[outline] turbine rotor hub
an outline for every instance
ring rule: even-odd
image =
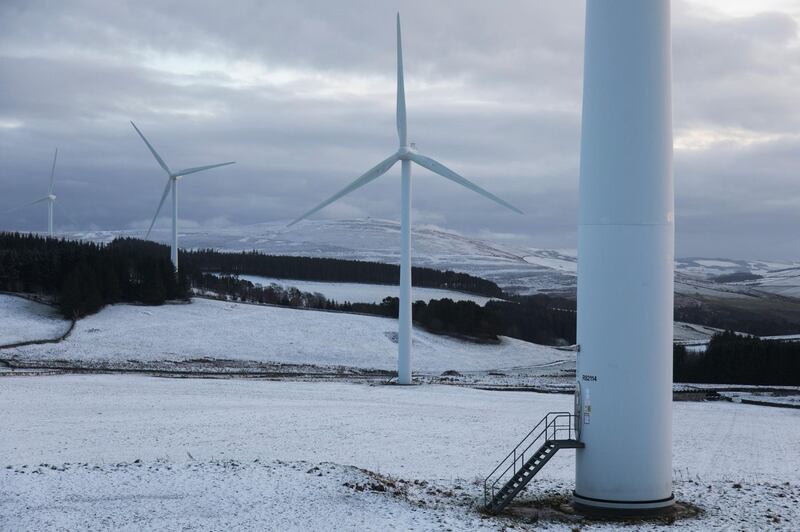
[[[410,155],[416,152],[416,147],[415,143],[411,143],[410,145],[406,146],[401,146],[398,151],[398,155],[401,160],[408,160],[410,157]]]

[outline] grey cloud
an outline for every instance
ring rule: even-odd
[[[291,218],[343,186],[395,148],[394,109],[394,11],[402,9],[410,137],[422,150],[523,208],[528,215],[520,218],[422,170],[415,171],[415,219],[472,234],[509,234],[538,248],[575,246],[583,34],[583,2],[508,2],[489,7],[485,2],[262,2],[230,1],[223,10],[218,2],[4,2],[0,8],[0,180],[3,189],[1,209],[36,197],[45,186],[53,146],[59,146],[57,226],[117,228],[146,223],[156,207],[164,176],[128,123],[133,118],[170,164],[177,167],[234,159],[238,165],[188,178],[181,188],[181,218],[202,225],[214,220],[240,224]],[[715,140],[703,150],[676,152],[678,254],[774,258],[797,257],[795,204],[784,198],[800,196],[796,175],[800,156],[798,143],[800,63],[797,22],[786,13],[770,13],[737,19],[704,19],[692,13],[685,2],[674,3],[675,131],[741,129],[760,143]],[[398,173],[394,171],[319,216],[397,217]],[[1,228],[43,229],[44,214],[34,208],[0,215]],[[232,66],[239,61],[269,75],[243,84]],[[164,72],[170,61],[185,62],[181,71]],[[2,127],[17,120],[22,127]]]

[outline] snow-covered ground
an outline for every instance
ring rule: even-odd
[[[63,319],[54,307],[15,296],[0,294],[0,345],[6,345],[20,342],[56,338],[62,335],[68,330],[70,322]]]
[[[700,259],[678,259],[676,263],[676,292],[685,295],[697,294],[718,297],[730,298],[778,296],[800,298],[800,265],[797,261],[780,263],[776,262],[717,259],[718,260]],[[745,273],[757,277],[751,280],[719,283],[715,280],[718,276]]]
[[[304,292],[321,293],[327,298],[341,303],[345,302],[380,303],[385,297],[399,297],[399,287],[395,285],[321,282],[274,278],[251,275],[238,275],[240,279],[264,286],[275,284],[285,288],[294,287]],[[414,301],[422,300],[427,302],[431,300],[448,298],[455,301],[472,301],[482,306],[492,298],[450,290],[419,287],[413,287],[412,296]]]
[[[129,361],[195,360],[204,358],[306,364],[392,370],[396,368],[397,352],[396,336],[397,328],[396,319],[195,299],[188,305],[166,305],[154,307],[126,305],[114,305],[79,321],[70,336],[62,343],[30,346],[3,351],[5,357],[32,360]],[[413,367],[416,372],[440,373],[447,370],[474,371],[537,366],[566,360],[574,363],[575,353],[503,337],[499,344],[478,344],[413,329]]]
[[[723,396],[731,399],[735,402],[748,401],[755,401],[765,403],[790,406],[800,408],[800,390],[796,389],[792,390],[764,390],[755,388],[749,391],[723,391],[718,393]]]
[[[682,322],[674,322],[674,335],[673,337],[675,342],[686,343],[706,342],[715,334],[722,331],[722,329]]]
[[[769,274],[765,278],[754,283],[762,290],[783,296],[800,298],[800,266],[796,265],[792,267],[783,267]]]
[[[800,334],[794,334],[790,335],[764,336],[760,337],[763,339],[773,340],[792,341],[790,342],[800,341]]]
[[[572,409],[571,396],[514,392],[493,392],[450,386],[397,386],[240,380],[163,379],[139,376],[100,375],[4,378],[0,387],[4,436],[0,441],[0,530],[82,529],[284,529],[479,529],[500,530],[512,523],[508,519],[483,518],[475,510],[481,491],[478,480],[548,411]],[[646,529],[694,529],[793,530],[800,519],[800,455],[800,411],[718,402],[714,403],[674,403],[674,473],[676,497],[699,505],[705,512],[698,518]],[[554,493],[567,496],[572,485],[574,453],[561,451],[547,466],[522,498],[529,500]],[[582,529],[619,529],[619,523],[577,524]],[[575,523],[554,523],[549,529],[571,531]],[[515,524],[532,530],[548,523]]]
[[[40,367],[79,365],[112,369],[156,369],[172,371],[247,371],[277,371],[294,375],[341,374],[341,367],[392,372],[396,369],[396,320],[380,317],[255,305],[195,298],[191,304],[171,304],[160,306],[115,305],[78,321],[70,336],[62,342],[3,349],[1,357],[17,366]],[[575,366],[575,352],[504,337],[496,344],[479,344],[414,329],[413,371],[419,376],[437,376],[450,369],[462,374],[448,379],[465,385],[514,387],[534,386],[540,389],[571,389]],[[18,298],[6,297],[7,309],[20,307],[34,311],[13,316],[7,323],[20,323],[29,340],[49,338],[64,333],[69,323],[57,317],[50,307]],[[676,321],[674,338],[694,351],[702,351],[716,329]],[[296,368],[265,368],[262,364],[303,366]]]
[[[0,476],[12,488],[4,493],[7,498],[1,503],[0,528],[6,523],[8,530],[130,530],[366,530],[415,530],[435,528],[466,530],[495,530],[478,515],[455,506],[438,509],[412,506],[407,496],[390,496],[392,487],[357,468],[334,464],[261,462],[224,460],[178,464],[165,461],[107,464],[62,464],[50,467],[17,468]]]

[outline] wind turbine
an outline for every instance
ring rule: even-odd
[[[437,161],[416,151],[414,144],[409,145],[407,138],[406,111],[403,70],[400,17],[398,12],[397,17],[397,94],[396,115],[399,149],[341,190],[326,200],[291,222],[288,226],[293,225],[318,211],[342,197],[376,179],[387,172],[396,162],[401,161],[401,250],[400,273],[398,365],[398,384],[411,384],[411,333],[412,329],[410,219],[411,201],[411,161],[445,178],[455,182],[488,198],[518,213],[523,214],[519,209],[466,179]]]
[[[56,164],[58,150],[56,147],[50,177],[50,181],[48,195],[47,195],[32,202],[6,210],[5,212],[9,212],[46,201],[48,202],[48,233],[49,237],[53,238],[53,210],[56,197],[53,193],[54,187],[54,172]]]
[[[160,166],[166,173],[168,177],[161,199],[153,219],[148,229],[145,239],[147,239],[158,216],[168,194],[171,188],[172,196],[172,227],[171,260],[177,272],[178,266],[178,244],[177,221],[178,202],[177,197],[177,186],[178,180],[187,175],[223,166],[234,164],[233,161],[197,167],[193,167],[181,170],[175,172],[171,171],[164,161],[133,122],[131,121],[133,127],[144,142]]]

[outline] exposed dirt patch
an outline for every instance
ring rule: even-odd
[[[650,524],[657,525],[670,525],[679,520],[696,518],[702,514],[702,510],[698,507],[687,502],[678,501],[671,507],[656,514],[626,515],[615,515],[611,516],[585,509],[576,508],[570,495],[562,493],[550,493],[539,499],[512,503],[499,515],[526,523],[573,523],[577,525],[593,523],[618,523],[622,525]]]

